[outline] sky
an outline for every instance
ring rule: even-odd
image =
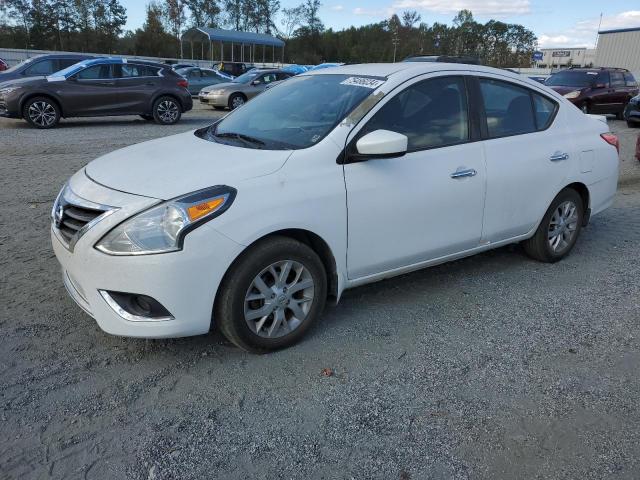
[[[423,22],[430,24],[437,22],[450,24],[452,19],[460,9],[470,9],[477,21],[484,22],[494,19],[509,23],[519,23],[533,31],[537,35],[540,48],[569,47],[594,47],[601,15],[602,19],[601,30],[619,28],[640,27],[640,0],[609,0],[603,1],[585,0],[385,0],[324,0],[319,14],[326,27],[338,30],[352,26],[358,26],[381,21],[395,13],[399,14],[406,10],[415,10],[419,12]],[[143,24],[145,16],[146,0],[120,0],[127,9],[128,17],[126,28],[134,30]],[[297,6],[303,0],[281,0],[281,6],[286,7]]]

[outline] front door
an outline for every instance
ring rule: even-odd
[[[111,114],[116,112],[118,103],[117,90],[114,75],[113,65],[109,64],[92,65],[82,70],[61,84],[59,94],[65,106],[65,115],[70,116],[95,116]]]
[[[347,193],[348,221],[348,274],[350,279],[360,278],[461,252],[478,246],[482,228],[485,186],[485,165],[482,146],[471,126],[464,76],[444,76],[423,80],[416,80],[386,102],[368,121],[349,143],[348,150],[364,134],[381,129],[402,133],[408,137],[408,151],[404,156],[346,164],[344,170]]]

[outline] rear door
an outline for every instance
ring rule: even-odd
[[[611,107],[610,113],[616,113],[620,112],[624,109],[624,105],[628,102],[628,91],[624,77],[623,71],[610,71],[611,89],[612,92],[610,97]]]
[[[605,113],[610,108],[609,104],[611,103],[611,89],[609,72],[604,71],[602,72],[588,72],[589,75],[593,75],[595,77],[592,90],[590,97],[590,112],[595,113]]]
[[[158,75],[158,68],[140,64],[129,63],[115,66],[116,76],[116,93],[117,99],[114,103],[114,112],[122,114],[142,114],[149,113],[150,109],[150,102],[154,93],[158,88],[161,79]]]
[[[526,234],[536,227],[554,197],[565,184],[572,147],[558,102],[542,93],[505,79],[493,77],[479,78],[479,84],[486,120],[483,133],[487,172],[487,187],[482,238],[482,244],[495,243]]]
[[[114,64],[100,64],[87,67],[60,84],[59,95],[62,101],[65,114],[71,116],[80,116],[107,115],[117,112],[119,102],[114,74]]]

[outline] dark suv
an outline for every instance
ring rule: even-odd
[[[616,68],[573,68],[555,73],[546,80],[545,85],[561,94],[585,113],[604,114],[615,114],[617,118],[622,119],[623,112],[630,99],[639,94],[638,85],[634,77],[628,70]]]
[[[0,82],[38,76],[47,76],[86,59],[95,58],[94,56],[78,54],[46,54],[30,58],[0,73]]]
[[[213,69],[230,76],[235,77],[240,76],[255,67],[252,65],[241,62],[220,62],[213,65]]]
[[[36,128],[50,128],[56,126],[61,117],[69,117],[119,115],[139,115],[148,120],[154,120],[160,124],[175,124],[180,118],[182,113],[192,109],[192,98],[187,89],[188,82],[168,65],[146,61],[115,58],[99,58],[81,62],[50,76],[16,80],[0,84],[0,116],[24,119]]]

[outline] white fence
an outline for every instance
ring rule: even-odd
[[[45,54],[76,53],[80,52],[68,52],[41,50],[10,49],[6,48],[0,48],[0,57],[4,60],[11,66],[15,65],[27,59],[38,55]],[[167,62],[174,63],[178,62],[196,65],[202,67],[211,68],[212,64],[211,60],[198,60],[171,58],[164,58],[141,56],[119,55],[110,55],[89,53],[89,55],[104,56],[112,56],[126,58],[133,58],[158,62],[163,63]],[[283,64],[263,63],[256,63],[257,66],[272,67],[279,67]]]

